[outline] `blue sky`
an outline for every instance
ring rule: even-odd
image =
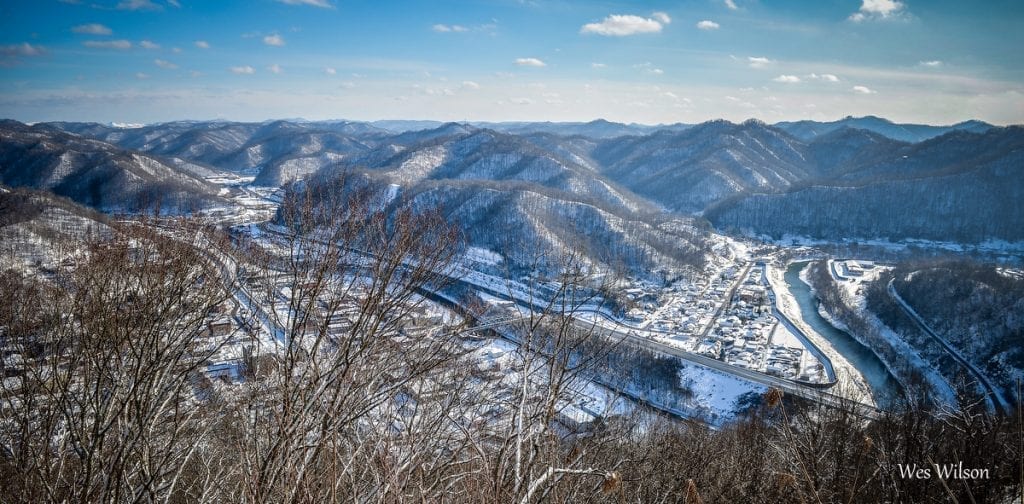
[[[640,123],[698,122],[710,119],[825,120],[872,114],[903,122],[950,123],[976,118],[999,124],[1024,123],[1024,2],[1013,0],[974,2],[935,0],[708,0],[651,2],[510,0],[391,2],[384,0],[35,0],[3,3],[0,12],[0,116],[26,121],[65,120],[136,122],[218,118],[251,121],[275,118],[346,119],[528,120],[583,121],[597,118]]]

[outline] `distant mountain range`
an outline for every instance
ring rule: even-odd
[[[843,128],[859,129],[872,132],[894,140],[913,143],[924,141],[940,136],[953,131],[966,131],[976,133],[984,133],[994,126],[981,121],[973,120],[963,122],[948,126],[938,126],[915,124],[898,124],[882,118],[871,116],[856,118],[849,116],[840,120],[829,122],[804,121],[788,122],[781,122],[774,125],[799,139],[807,141]]]
[[[441,203],[472,230],[526,228],[533,237],[521,243],[591,241],[595,251],[601,241],[615,250],[641,225],[658,236],[632,247],[653,264],[703,246],[695,242],[674,251],[652,243],[671,239],[671,233],[659,234],[659,224],[677,219],[689,230],[702,227],[693,218],[705,218],[719,229],[774,236],[796,234],[825,239],[922,238],[974,243],[991,239],[1024,240],[1023,127],[997,127],[975,120],[948,126],[897,124],[874,116],[828,122],[804,121],[771,125],[752,120],[737,124],[721,120],[692,125],[645,126],[596,121],[585,123],[441,123],[426,121],[331,122],[277,121],[261,123],[177,122],[127,128],[89,123],[50,123],[28,126],[10,120],[0,124],[0,183],[45,188],[98,208],[131,208],[158,194],[177,203],[215,200],[218,188],[204,179],[225,171],[254,176],[256,184],[278,186],[290,180],[355,173],[407,199]],[[586,221],[585,232],[571,230],[573,221]],[[494,246],[493,239],[480,235],[478,242]]]

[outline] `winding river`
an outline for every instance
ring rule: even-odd
[[[797,262],[789,266],[784,276],[787,287],[797,301],[803,320],[832,344],[836,351],[858,369],[865,378],[879,407],[884,408],[888,406],[902,394],[901,386],[877,356],[877,355],[846,332],[838,329],[822,317],[817,310],[817,302],[809,286],[799,278],[800,271],[809,263]]]

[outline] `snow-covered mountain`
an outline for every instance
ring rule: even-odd
[[[65,133],[45,125],[28,126],[14,121],[0,122],[0,183],[15,187],[27,187],[46,190],[86,205],[106,210],[138,210],[159,206],[166,211],[184,211],[194,207],[201,207],[217,200],[218,188],[170,162],[166,162],[142,153],[125,150],[104,142]]]
[[[1024,170],[1024,127],[992,128],[984,134],[955,131],[919,144],[896,143],[879,150],[863,146],[857,152],[868,153],[860,162],[849,161],[827,179],[793,188],[784,192],[744,194],[716,205],[705,216],[720,228],[737,228],[778,237],[787,234],[834,240],[886,238],[892,240],[911,238],[977,243],[989,240],[1024,241]]]
[[[652,277],[702,265],[708,256],[707,228],[690,217],[663,214],[643,199],[603,177],[588,160],[576,155],[592,147],[589,143],[557,145],[557,138],[544,135],[529,138],[461,125],[448,125],[421,133],[426,140],[405,147],[389,144],[361,158],[352,159],[320,172],[307,183],[337,186],[337,181],[373,192],[382,207],[390,209],[406,204],[420,210],[439,208],[448,220],[459,225],[472,246],[497,252],[511,268],[556,266],[558,258],[571,251],[579,252],[592,264],[607,268],[625,269],[633,274]]]
[[[808,158],[803,143],[783,132],[757,121],[749,121],[739,124],[719,120],[704,123],[680,132],[662,131],[647,136],[621,138],[601,143],[591,154],[606,176],[670,210],[688,213],[701,212],[710,205],[740,193],[756,190],[770,192],[783,190],[814,175],[814,166]]]
[[[49,125],[69,132],[115,144],[124,148],[162,156],[175,157],[237,173],[256,175],[256,182],[265,185],[279,185],[288,180],[301,178],[323,167],[328,166],[348,156],[365,152],[372,148],[372,139],[386,134],[385,130],[364,123],[344,122],[304,122],[275,121],[263,123],[202,122],[177,122],[157,124],[133,129],[113,128],[93,123],[49,123]]]
[[[91,236],[102,236],[109,231],[109,217],[95,210],[83,206],[49,192],[24,188],[12,188],[0,185],[0,241],[3,245],[8,258],[13,258],[25,265],[36,265],[51,269],[58,266],[60,253],[79,246]]]
[[[650,205],[595,171],[595,167],[587,160],[575,154],[572,140],[567,140],[545,145],[524,137],[452,123],[433,130],[403,134],[392,138],[395,144],[389,143],[362,157],[357,157],[337,163],[338,169],[364,168],[385,172],[394,183],[409,187],[425,181],[490,181],[517,182],[563,192],[576,199],[604,206],[620,206],[634,212]]]
[[[277,121],[260,123],[178,122],[127,128],[85,123],[53,123],[35,126],[76,133],[78,142],[93,138],[145,153],[192,174],[208,177],[208,169],[255,174],[257,184],[278,186],[287,181],[309,177],[313,172],[368,171],[378,173],[406,193],[446,187],[463,192],[468,187],[524,191],[599,208],[641,214],[705,216],[722,229],[743,229],[760,234],[802,234],[831,239],[849,236],[954,240],[1017,239],[1017,197],[1022,191],[1019,171],[1022,127],[998,128],[976,120],[949,126],[908,125],[870,116],[825,123],[806,121],[770,125],[753,120],[737,124],[719,119],[696,125],[643,126],[597,121],[586,123],[446,123],[430,121],[329,122]]]

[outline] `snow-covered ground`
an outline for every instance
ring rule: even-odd
[[[787,287],[783,276],[785,269],[768,265],[766,277],[776,295],[776,305],[779,311],[783,314],[806,335],[808,339],[824,353],[832,363],[838,383],[833,388],[835,392],[847,395],[850,399],[867,404],[875,404],[869,387],[862,373],[837,351],[828,340],[803,320],[797,301]]]
[[[847,294],[851,302],[850,308],[857,311],[859,316],[864,318],[877,329],[879,334],[891,348],[914,366],[926,382],[930,384],[939,398],[949,404],[956,404],[956,393],[947,381],[920,353],[873,314],[867,307],[867,301],[862,289],[863,283],[876,280],[882,272],[890,268],[877,265],[873,268],[865,270],[865,274],[859,277],[836,276],[843,268],[835,261],[829,260],[828,266],[834,280]],[[819,310],[822,316],[836,327],[847,331],[856,339],[860,340],[858,335],[851,331],[824,310]],[[884,355],[879,355],[880,359],[892,373],[896,368],[894,363],[888,362]],[[899,376],[896,372],[893,376]]]
[[[763,394],[767,392],[767,386],[758,384],[696,364],[685,364],[679,375],[680,383],[684,388],[688,388],[694,392],[689,404],[696,410],[709,412],[708,419],[713,425],[720,425],[736,416],[737,402],[742,396],[750,393]]]

